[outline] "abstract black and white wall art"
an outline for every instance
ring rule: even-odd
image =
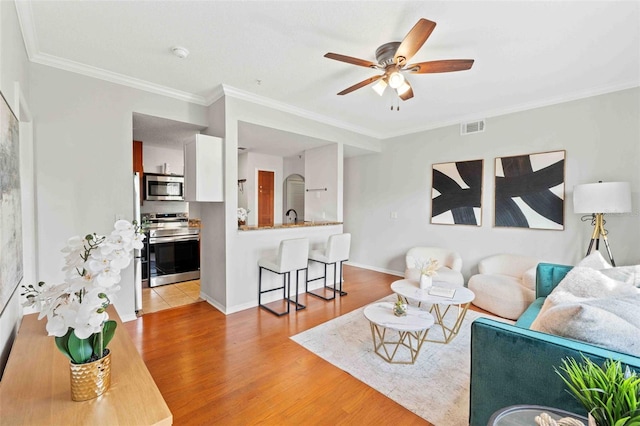
[[[19,158],[19,143],[18,134],[19,124],[17,119],[12,112],[4,97],[0,96],[0,315],[21,280],[23,275],[22,240],[22,224]]]
[[[431,224],[460,224],[481,226],[482,216],[482,207],[481,203],[482,197],[483,160],[467,161],[433,164],[432,169],[432,203]]]
[[[564,230],[564,190],[565,158],[566,152],[562,151],[556,151],[517,156],[496,158],[495,163],[495,227],[511,227],[558,230]]]

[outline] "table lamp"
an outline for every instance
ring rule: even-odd
[[[597,183],[585,184],[575,186],[573,194],[574,213],[586,213],[591,214],[591,220],[594,228],[586,255],[589,255],[595,241],[597,251],[599,248],[599,239],[602,238],[606,246],[607,252],[612,265],[616,267],[610,248],[607,237],[607,232],[604,227],[605,222],[603,216],[606,213],[624,213],[631,212],[631,197],[630,184],[627,182],[601,182]]]

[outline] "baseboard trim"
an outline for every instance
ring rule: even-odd
[[[136,320],[138,317],[134,314],[132,315],[126,315],[120,316],[120,319],[122,323]]]
[[[222,313],[228,315],[248,309],[258,307],[257,300],[243,304],[225,308],[223,305],[201,292],[200,294],[200,298],[204,299],[206,302]],[[308,287],[310,291],[324,287],[323,281],[319,280],[317,282],[309,283]],[[268,295],[264,298],[263,303],[269,303],[281,299],[278,295],[268,296]],[[298,290],[299,294],[304,294],[304,284],[301,283],[301,285]]]
[[[354,262],[349,261],[344,263],[347,265],[352,266],[360,268],[374,271],[384,273],[401,277],[404,277],[404,271],[401,271],[403,272],[388,269],[371,266]]]

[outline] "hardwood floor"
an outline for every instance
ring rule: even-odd
[[[349,294],[329,302],[303,294],[300,299],[308,308],[280,318],[262,309],[254,308],[226,316],[205,302],[201,302],[145,315],[124,325],[132,338],[174,416],[174,425],[223,424],[227,425],[266,424],[316,424],[337,425],[400,424],[405,425],[429,423],[291,340],[291,336],[379,299],[391,293],[389,286],[398,277],[353,267],[344,266],[344,288]]]

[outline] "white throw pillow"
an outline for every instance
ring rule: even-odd
[[[621,281],[611,278],[605,274],[605,270],[596,270],[586,267],[576,266],[568,272],[565,277],[548,296],[547,299],[551,298],[554,304],[584,299],[599,298],[623,294],[634,294],[638,293],[638,289],[631,285]]]
[[[632,296],[618,296],[573,303],[565,303],[549,308],[537,324],[536,330],[577,340],[640,357],[640,309],[640,293]]]
[[[529,329],[541,331],[541,322],[548,311],[553,307],[568,303],[579,303],[588,300],[622,296],[632,296],[640,294],[640,289],[624,282],[618,281],[605,275],[604,270],[596,270],[589,267],[577,266],[568,272],[566,276],[547,297],[539,313],[531,325]]]
[[[604,269],[599,272],[603,273],[606,276],[616,280],[622,282],[632,285],[636,287],[640,287],[640,265],[635,265],[631,266],[614,267],[609,269]]]
[[[583,267],[587,267],[598,270],[606,269],[612,267],[604,258],[598,250],[590,254],[581,260],[576,266]]]

